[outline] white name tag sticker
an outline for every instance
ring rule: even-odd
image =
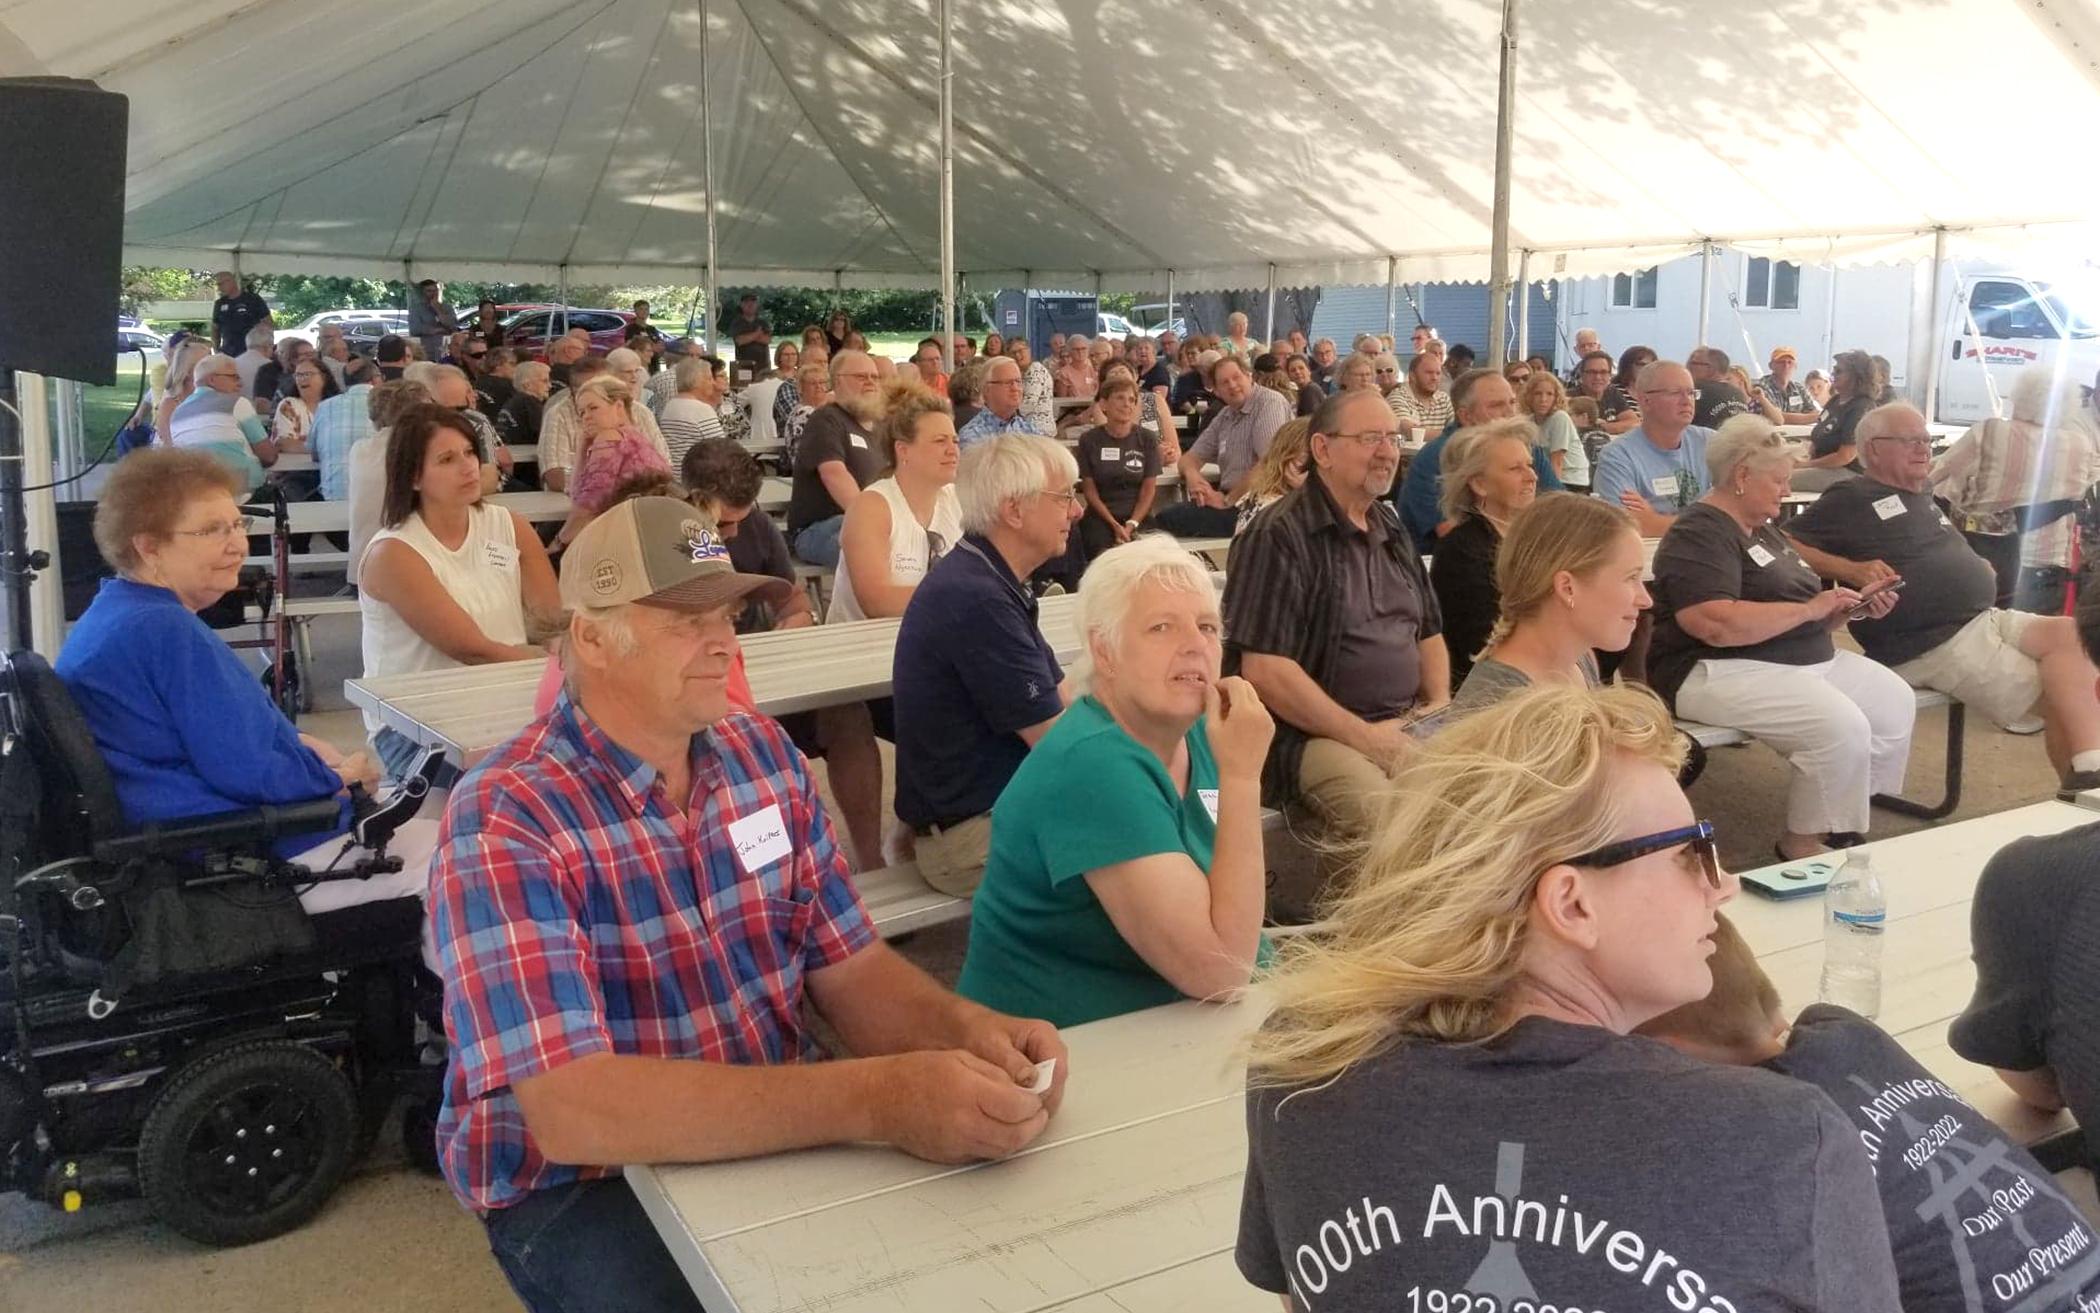
[[[1760,567],[1766,567],[1772,564],[1776,558],[1773,553],[1761,545],[1753,544],[1748,549],[1747,555]]]
[[[1651,482],[1651,489],[1653,494],[1659,496],[1674,496],[1678,493],[1679,487],[1677,476],[1672,475],[1665,475],[1654,478]]]
[[[1100,447],[1098,458],[1101,462],[1114,462],[1120,460],[1121,454],[1119,449],[1115,447]]]
[[[1055,1057],[1039,1061],[1035,1066],[1030,1083],[1024,1087],[1028,1093],[1047,1096],[1054,1082],[1058,1061]]]
[[[732,820],[727,827],[730,839],[746,872],[753,875],[789,854],[791,846],[778,804],[768,806],[752,814]]]
[[[1217,824],[1219,811],[1219,800],[1220,790],[1204,788],[1198,790],[1198,797],[1213,824]]]
[[[868,446],[867,440],[862,434],[856,433],[849,433],[849,442],[852,447],[865,450]]]
[[[1880,519],[1884,521],[1906,513],[1907,508],[1898,494],[1890,494],[1872,503],[1873,508]]]
[[[508,571],[516,568],[519,561],[519,548],[494,542],[485,544],[486,560],[489,565],[500,570]]]

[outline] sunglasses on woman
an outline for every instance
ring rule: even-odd
[[[1719,890],[1723,884],[1714,826],[1710,821],[1700,820],[1689,826],[1616,842],[1565,860],[1565,865],[1600,868],[1621,865],[1643,856],[1681,846],[1688,846],[1698,857],[1707,880],[1712,888]]]

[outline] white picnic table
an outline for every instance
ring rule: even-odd
[[[293,536],[347,533],[349,526],[347,501],[304,501],[287,503],[287,532]],[[521,491],[490,494],[485,500],[490,504],[506,506],[533,523],[559,523],[567,518],[572,504],[565,493],[549,491]],[[288,562],[295,568],[345,567],[348,553],[325,548],[305,552],[291,551]],[[274,556],[266,553],[246,557],[244,565],[273,568]]]
[[[385,724],[421,745],[440,747],[464,766],[471,766],[532,720],[532,702],[545,664],[541,660],[528,660],[345,681],[345,694],[354,707],[376,712]],[[899,620],[885,619],[811,626],[741,638],[752,692],[760,710],[771,716],[888,696]],[[1060,661],[1068,662],[1079,654],[1074,595],[1042,599],[1040,625]]]
[[[1276,1298],[1242,1283],[1232,1262],[1245,1157],[1242,1068],[1236,1046],[1265,1013],[1259,987],[1238,1004],[1179,1003],[1072,1028],[1063,1034],[1072,1055],[1064,1104],[1041,1140],[1008,1160],[956,1168],[925,1163],[883,1146],[843,1145],[723,1164],[629,1168],[625,1177],[706,1307],[743,1313],[822,1309],[830,1313],[916,1309],[1145,1313],[1276,1310]],[[1875,843],[1871,849],[1890,898],[1882,1022],[1922,1064],[2022,1141],[2033,1142],[2069,1124],[2020,1106],[1991,1072],[1955,1056],[1945,1043],[1947,1024],[1967,1003],[1973,984],[1967,917],[1976,879],[1988,858],[2014,837],[2059,831],[2093,819],[2088,810],[2052,801]],[[1820,898],[1775,904],[1746,893],[1728,908],[1793,1013],[1816,998],[1823,934]]]

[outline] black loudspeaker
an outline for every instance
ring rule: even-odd
[[[115,325],[119,304],[128,99],[79,80],[58,78],[0,78],[0,159],[7,160],[5,184],[0,186],[0,366],[105,385],[114,383]]]

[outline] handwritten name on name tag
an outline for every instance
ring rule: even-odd
[[[746,872],[753,875],[787,855],[791,847],[779,805],[770,805],[749,815],[732,820],[727,827],[730,839]]]

